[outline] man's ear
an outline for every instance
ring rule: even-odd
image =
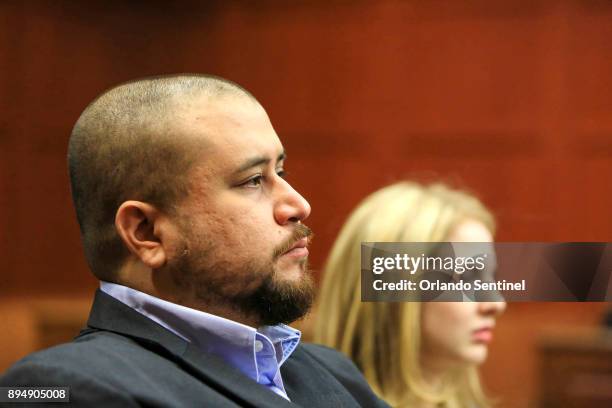
[[[159,268],[165,264],[167,260],[167,255],[162,242],[164,235],[164,224],[162,213],[153,206],[144,202],[136,201],[124,201],[117,211],[115,218],[115,225],[117,232],[130,252],[138,258],[147,266],[153,269]]]

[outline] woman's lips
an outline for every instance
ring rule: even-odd
[[[493,338],[493,333],[492,328],[483,328],[481,329],[475,330],[473,333],[473,340],[478,343],[484,343],[486,344],[491,342]]]

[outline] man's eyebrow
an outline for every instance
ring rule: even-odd
[[[236,173],[240,173],[252,168],[263,164],[267,164],[271,161],[269,157],[259,156],[260,157],[255,157],[247,161],[236,170]],[[276,160],[278,162],[286,159],[286,155],[284,151],[279,154]]]

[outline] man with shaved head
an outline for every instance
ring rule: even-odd
[[[355,366],[335,351],[320,346],[300,344],[300,332],[286,325],[306,315],[314,298],[314,285],[306,267],[311,230],[302,223],[310,215],[310,204],[283,179],[286,154],[264,109],[250,93],[230,81],[205,75],[180,75],[136,80],[110,89],[93,101],[80,116],[71,135],[68,154],[71,188],[87,262],[100,283],[86,328],[72,342],[30,355],[14,365],[0,380],[4,387],[69,386],[71,403],[83,406],[227,407],[320,406],[386,406],[372,392]]]

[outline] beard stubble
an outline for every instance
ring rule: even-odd
[[[248,262],[242,265],[242,269],[238,271],[233,263],[216,256],[215,243],[194,235],[191,229],[186,226],[182,227],[183,233],[182,251],[180,255],[165,266],[169,271],[178,288],[194,297],[197,304],[208,305],[215,305],[215,308],[229,308],[242,315],[254,317],[259,326],[267,325],[288,324],[305,316],[311,308],[315,295],[315,285],[308,268],[307,257],[297,262],[302,275],[293,280],[282,279],[281,273],[276,266],[279,259],[299,240],[306,237],[312,237],[312,230],[299,222],[295,228],[291,236],[275,248],[269,259],[259,264]]]

